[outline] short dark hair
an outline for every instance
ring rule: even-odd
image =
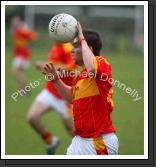
[[[85,39],[87,42],[88,46],[92,47],[94,55],[96,56],[100,55],[100,51],[102,47],[102,42],[100,36],[97,32],[90,30],[83,29],[85,30],[83,30],[83,34],[85,38]]]

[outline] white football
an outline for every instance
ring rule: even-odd
[[[62,13],[57,15],[52,18],[49,24],[49,33],[50,37],[54,39],[55,41],[59,42],[63,42],[63,43],[67,42],[71,42],[75,37],[77,32],[76,25],[77,25],[77,21],[74,17],[70,15],[65,13]]]

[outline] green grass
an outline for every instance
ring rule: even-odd
[[[144,94],[143,89],[144,88],[143,81],[144,77],[143,76],[144,72],[143,61],[143,55],[131,53],[108,53],[107,57],[112,66],[113,74],[113,78],[125,84],[129,87],[138,91],[140,96],[142,96],[142,99],[137,102],[134,102],[132,97],[124,91],[114,86],[114,94],[113,98],[115,106],[112,115],[114,124],[117,130],[117,134],[119,138],[120,145],[119,154],[124,155],[144,155],[144,104],[143,99]],[[35,98],[38,93],[43,89],[44,85],[44,80],[43,75],[36,71],[33,64],[36,60],[46,60],[50,47],[51,43],[46,34],[42,34],[40,37],[40,42],[32,43],[32,51],[33,55],[31,60],[32,64],[29,69],[25,73],[26,76],[29,82],[33,82],[40,79],[42,80],[39,86],[32,90],[30,95],[25,97],[18,98],[18,102],[13,101],[11,96],[17,89],[16,81],[11,74],[11,60],[12,56],[11,43],[9,39],[9,35],[7,32],[6,37],[6,56],[5,54],[6,65],[5,74],[6,78],[5,82],[6,86],[5,92],[6,96],[6,109],[5,113],[6,117],[6,123],[5,128],[6,134],[5,138],[6,142],[6,149],[5,151],[7,155],[40,155],[45,154],[45,150],[44,145],[41,139],[31,128],[28,124],[26,120],[26,116],[29,108],[32,102]],[[43,117],[43,121],[50,131],[52,131],[55,135],[60,137],[61,143],[57,150],[56,154],[60,154],[64,155],[66,152],[66,150],[71,141],[71,137],[67,134],[57,113],[53,112],[50,112]]]

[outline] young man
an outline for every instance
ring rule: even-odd
[[[30,41],[35,40],[37,37],[37,33],[33,31],[29,28],[28,27],[20,17],[16,16],[12,18],[11,23],[11,32],[13,40],[13,50],[14,54],[13,63],[12,61],[13,68],[12,70],[13,74],[17,80],[18,84],[18,86],[20,89],[24,89],[27,83],[24,74],[24,70],[28,68],[29,64],[29,60],[31,53],[28,45]]]
[[[59,142],[59,138],[55,136],[49,131],[45,128],[44,124],[41,122],[41,118],[43,113],[47,113],[49,109],[53,110],[59,113],[61,118],[62,118],[64,125],[68,133],[73,136],[73,130],[72,109],[72,105],[62,99],[62,98],[51,81],[47,81],[45,87],[37,97],[33,103],[29,111],[28,116],[28,121],[32,127],[42,138],[47,147],[47,153],[50,155],[55,153],[55,148],[58,146]],[[57,68],[61,68],[62,70],[66,70],[66,72],[71,70],[75,70],[76,66],[73,62],[72,56],[71,53],[72,46],[70,43],[62,44],[56,43],[52,48],[49,54],[49,62],[52,62],[55,66]],[[73,77],[67,76],[66,78],[65,73],[63,74],[61,79],[66,83],[66,84],[71,86],[73,81]],[[45,62],[37,62],[35,67],[39,70],[43,71],[43,68],[45,64]]]
[[[44,74],[53,76],[52,81],[59,92],[63,97],[73,104],[73,112],[75,131],[75,136],[73,139],[71,144],[67,150],[67,155],[105,155],[118,154],[118,148],[119,146],[118,139],[115,133],[115,129],[112,123],[111,117],[111,113],[113,109],[112,92],[112,84],[108,81],[112,76],[111,66],[103,56],[99,56],[102,45],[100,37],[97,32],[89,31],[83,31],[79,22],[78,21],[77,28],[78,32],[78,36],[74,39],[73,44],[73,50],[72,50],[74,62],[78,65],[84,67],[79,75],[76,79],[74,83],[73,87],[68,86],[59,79],[57,72],[54,67],[52,63],[48,64],[44,67]]]

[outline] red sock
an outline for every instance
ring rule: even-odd
[[[52,134],[49,132],[48,132],[42,136],[42,138],[46,144],[50,144],[52,140]]]

